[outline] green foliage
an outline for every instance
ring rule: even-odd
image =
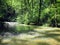
[[[54,26],[58,26],[59,28],[60,24],[60,15],[56,15],[56,18],[54,15],[53,18],[51,20],[50,25],[56,27]]]
[[[34,26],[22,25],[17,25],[16,28],[16,32],[24,32],[33,31]]]
[[[55,15],[60,15],[60,4],[59,2],[58,4],[59,0],[3,0],[5,1],[1,0],[0,1],[0,19],[5,19],[6,17],[7,20],[14,21],[14,20],[20,23],[25,24],[34,24],[38,25],[36,24],[41,23],[43,25],[47,23],[50,24],[52,19]],[[9,14],[11,16],[8,16],[8,12]],[[59,20],[58,18],[57,20]],[[57,1],[57,2],[56,3],[56,1]],[[9,9],[11,10],[8,10]],[[14,13],[14,11],[15,11],[15,12]]]

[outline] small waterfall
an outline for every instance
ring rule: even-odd
[[[13,27],[17,25],[19,23],[15,22],[4,22],[4,26],[7,27]]]

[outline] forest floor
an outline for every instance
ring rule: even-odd
[[[38,26],[37,28],[34,28],[34,31],[30,31],[25,33],[21,33],[17,35],[12,35],[9,33],[11,35],[6,35],[7,37],[6,38],[0,37],[0,45],[60,45],[60,28],[52,27],[42,27]],[[4,37],[5,37],[5,36],[4,35]]]

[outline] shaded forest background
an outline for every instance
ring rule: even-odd
[[[0,0],[0,28],[2,26],[3,28],[3,23],[6,22],[18,22],[22,24],[28,24],[33,25],[37,25],[41,26],[44,25],[56,27],[60,27],[60,0]]]

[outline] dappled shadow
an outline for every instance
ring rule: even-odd
[[[49,43],[45,42],[31,42],[27,40],[22,40],[12,39],[12,41],[8,43],[0,43],[2,45],[51,45]]]
[[[40,32],[37,33],[43,34],[44,34],[44,35],[36,37],[37,38],[49,38],[54,39],[59,42],[60,42],[60,32],[59,34],[60,30],[52,30],[54,31],[50,30],[52,31]],[[56,34],[56,32],[57,32],[57,33]]]
[[[50,32],[60,32],[60,30],[55,30],[57,29],[50,31],[52,30],[49,31],[45,31],[49,33]]]
[[[13,39],[16,38],[15,36],[10,43],[7,43],[12,45],[52,45],[50,43],[44,41],[47,41],[47,38],[48,40],[50,39],[50,40],[53,39],[54,41],[60,42],[60,34],[58,32],[60,32],[60,30],[49,30],[50,31],[38,32],[38,31],[35,31],[33,29],[30,29],[30,27],[28,27],[29,30],[24,30],[25,28],[23,30],[20,30],[20,32],[19,33],[24,33],[24,34],[27,33],[27,34],[30,34],[28,32],[34,32],[34,33],[32,33],[33,34],[32,36],[34,36],[35,33],[42,34],[42,36],[41,35],[34,37],[33,39],[35,39],[38,38],[39,42],[36,40],[36,42],[33,41],[33,43],[31,38],[31,43],[29,39],[28,40],[19,40],[19,39]],[[41,38],[43,39],[43,41],[41,41]],[[55,33],[56,31],[57,33]],[[53,32],[51,33],[51,32]],[[43,34],[45,34],[43,35]],[[25,36],[23,35],[23,36]],[[44,38],[46,38],[44,39]],[[50,38],[48,39],[48,38]],[[17,42],[15,43],[15,42]],[[27,43],[29,43],[27,44]],[[19,37],[20,38],[20,37]],[[40,39],[40,40],[39,40]],[[46,40],[45,39],[46,39]],[[41,42],[40,42],[41,41]],[[50,42],[50,41],[49,41]],[[4,45],[4,44],[3,44]]]
[[[37,45],[51,45],[48,43],[42,42],[38,42],[40,43],[37,43]]]

